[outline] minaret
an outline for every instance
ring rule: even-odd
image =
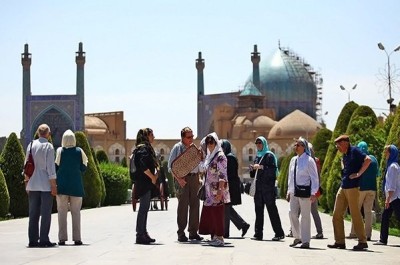
[[[76,92],[78,99],[78,105],[76,130],[84,131],[84,125],[84,117],[85,113],[84,104],[84,72],[85,56],[85,52],[83,52],[83,45],[81,41],[79,44],[79,49],[76,53],[77,75]]]
[[[204,59],[202,59],[202,55],[200,51],[198,54],[198,59],[196,59],[197,79],[197,109],[197,133],[198,137],[202,137],[203,129],[202,127],[205,121],[203,121],[203,117],[202,112],[204,108],[203,107],[204,86],[204,78],[203,71],[205,67]]]
[[[29,53],[28,48],[28,44],[24,44],[24,53],[21,54],[21,63],[23,67],[23,85],[22,83],[23,89],[23,99],[22,97],[23,102],[22,107],[23,105],[22,116],[22,129],[21,134],[20,136],[23,141],[23,144],[25,148],[32,137],[30,130],[28,118],[28,97],[31,96],[31,86],[30,73],[31,61],[32,61],[31,57],[31,53]]]
[[[253,83],[256,88],[261,91],[260,82],[260,73],[259,68],[260,58],[260,54],[257,50],[257,45],[254,45],[254,50],[252,53],[251,60],[253,64]]]

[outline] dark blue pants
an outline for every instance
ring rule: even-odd
[[[230,226],[230,222],[231,220],[238,230],[240,230],[247,224],[243,219],[236,211],[233,207],[232,205],[226,204],[225,207],[225,222],[224,231],[225,229],[224,237],[229,237]]]
[[[140,205],[137,216],[136,231],[136,236],[138,237],[143,235],[147,233],[147,218],[150,205],[151,197],[151,192],[149,189],[149,191],[144,194],[144,195],[140,197]]]
[[[29,191],[28,197],[29,201],[29,225],[28,230],[29,242],[32,243],[43,242],[41,243],[49,242],[49,234],[51,222],[51,217],[53,201],[53,197],[50,192],[34,191]],[[39,218],[40,220],[40,229],[39,226]]]
[[[383,211],[382,216],[381,224],[380,237],[380,241],[384,243],[387,243],[388,239],[389,227],[389,222],[393,212],[394,210],[396,218],[400,221],[400,199],[398,198],[397,198],[390,203],[388,208]]]

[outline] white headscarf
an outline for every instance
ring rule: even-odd
[[[222,144],[222,143],[215,132],[209,134],[201,140],[200,144],[202,147],[207,145],[206,144],[205,141],[207,137],[211,136],[214,140],[216,143],[216,145],[214,149],[210,154],[210,152],[207,147],[207,154],[203,165],[205,170],[206,169],[207,169],[209,165],[212,161],[215,156],[216,153],[220,151],[223,151],[221,146]]]
[[[75,147],[76,145],[76,141],[75,134],[69,129],[65,131],[62,138],[62,147],[68,148]]]

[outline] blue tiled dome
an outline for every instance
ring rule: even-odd
[[[317,89],[313,79],[314,72],[308,64],[303,61],[303,59],[286,49],[281,48],[269,55],[264,61],[261,57],[260,70],[260,92],[266,96],[266,107],[276,109],[277,120],[281,119],[288,114],[298,109],[315,119],[316,117],[316,109]],[[252,74],[245,84],[253,83]]]

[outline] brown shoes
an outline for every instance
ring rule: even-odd
[[[353,247],[353,250],[356,251],[360,251],[368,249],[368,244],[366,243],[360,243],[362,242],[359,243]]]

